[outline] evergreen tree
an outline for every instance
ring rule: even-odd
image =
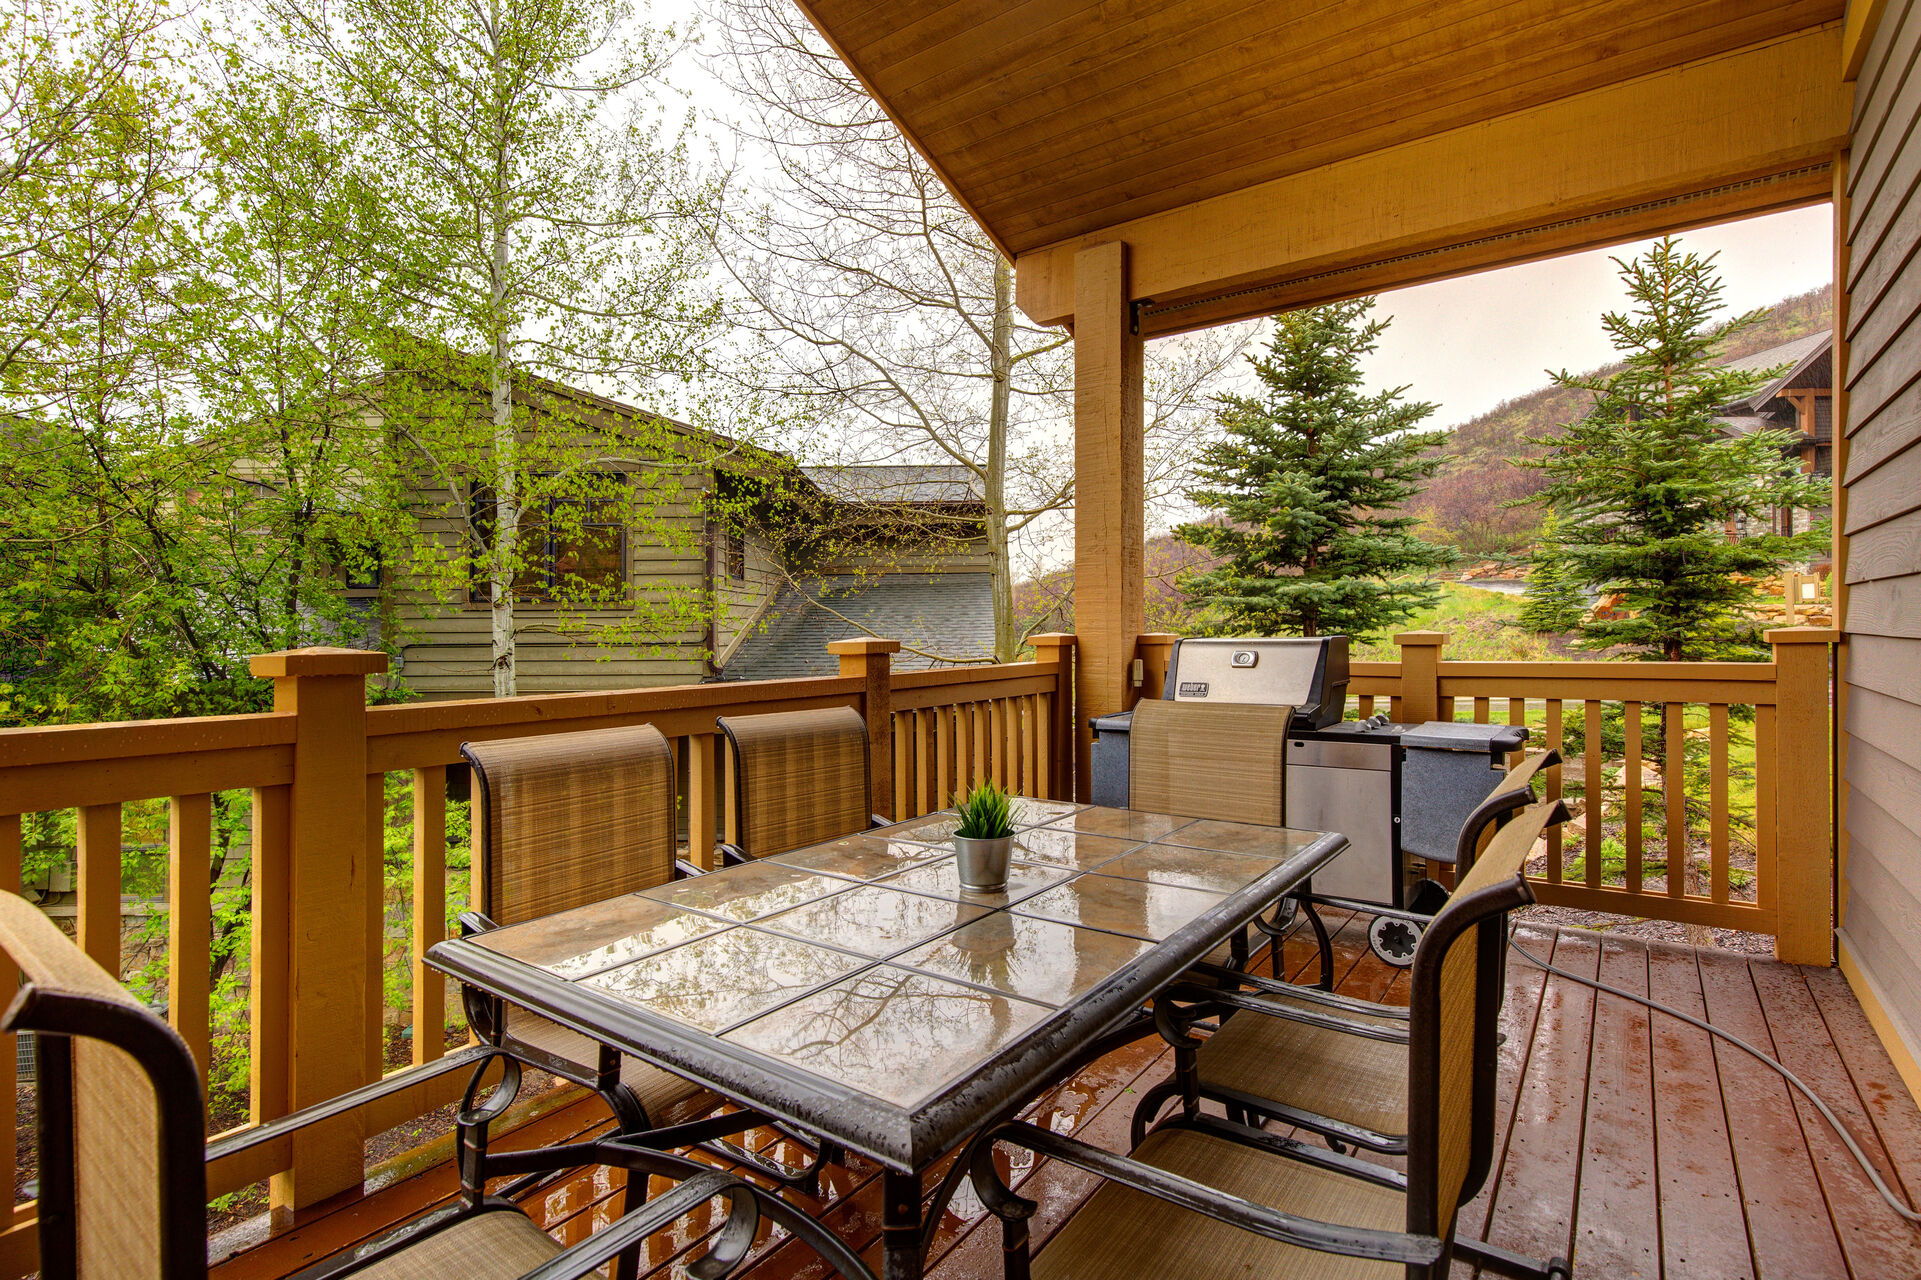
[[[1586,620],[1587,603],[1580,584],[1573,574],[1560,547],[1559,518],[1550,510],[1543,521],[1537,542],[1529,557],[1530,571],[1519,616],[1522,625],[1537,633],[1571,634],[1577,632]]]
[[[1717,326],[1713,319],[1724,307],[1713,257],[1688,253],[1670,236],[1632,262],[1616,261],[1633,303],[1627,312],[1605,314],[1603,324],[1624,361],[1619,371],[1605,376],[1554,374],[1556,384],[1592,393],[1593,410],[1548,438],[1545,457],[1521,464],[1542,468],[1549,483],[1533,501],[1556,512],[1560,520],[1557,555],[1573,581],[1622,598],[1618,611],[1580,625],[1580,643],[1589,648],[1626,647],[1644,659],[1679,661],[1753,656],[1759,646],[1748,612],[1760,593],[1754,582],[1814,553],[1825,543],[1825,531],[1731,539],[1728,529],[1742,519],[1766,524],[1774,508],[1813,509],[1828,502],[1828,482],[1792,468],[1784,456],[1794,434],[1771,429],[1730,437],[1716,417],[1719,407],[1751,394],[1772,375],[1733,369],[1714,363],[1726,339],[1763,318],[1758,310]]]
[[[1339,633],[1365,638],[1401,622],[1438,597],[1438,586],[1418,576],[1454,563],[1455,551],[1423,542],[1413,532],[1417,520],[1398,511],[1438,469],[1444,432],[1416,430],[1436,406],[1404,399],[1405,386],[1367,395],[1362,388],[1361,358],[1373,351],[1388,322],[1371,319],[1372,297],[1282,314],[1265,353],[1249,358],[1265,389],[1261,396],[1220,396],[1216,415],[1225,437],[1203,448],[1194,471],[1199,482],[1186,496],[1223,518],[1179,527],[1178,536],[1225,559],[1216,569],[1186,578],[1183,587],[1214,614],[1223,630],[1313,635]]]

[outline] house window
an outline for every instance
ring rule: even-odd
[[[715,563],[717,570],[729,581],[744,581],[746,577],[746,549],[743,534],[722,524],[715,524],[714,529]]]
[[[627,497],[621,476],[595,477],[600,494],[589,498],[563,496],[522,507],[518,524],[519,565],[515,581],[515,599],[531,602],[602,600],[623,594],[627,583]],[[492,539],[493,505],[487,489],[476,485],[474,496],[477,521],[485,538]],[[491,601],[491,586],[478,567],[470,594],[475,602]],[[611,496],[605,495],[608,488],[618,490]]]

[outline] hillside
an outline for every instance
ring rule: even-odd
[[[1504,402],[1484,414],[1455,426],[1443,450],[1449,461],[1409,509],[1424,519],[1423,535],[1434,541],[1454,544],[1476,558],[1510,553],[1528,542],[1540,516],[1536,509],[1506,509],[1500,504],[1536,492],[1542,483],[1538,473],[1512,465],[1512,458],[1540,456],[1539,438],[1583,410],[1584,393],[1551,385]],[[1768,309],[1767,319],[1730,342],[1728,356],[1734,359],[1790,341],[1830,325],[1830,290],[1818,289],[1783,300]],[[1595,372],[1607,372],[1619,366],[1607,366]]]

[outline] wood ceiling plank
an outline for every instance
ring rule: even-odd
[[[1072,318],[1073,254],[1086,244],[1113,239],[1129,243],[1133,294],[1166,303],[1419,253],[1437,253],[1468,241],[1611,212],[1765,176],[1823,166],[1847,136],[1849,103],[1839,77],[1840,25],[1835,25],[1421,139],[1078,237],[1021,255],[1017,267],[1018,302],[1036,323],[1053,324]],[[1809,198],[1797,189],[1756,193],[1754,203]]]
[[[1322,83],[1312,96],[1255,91],[1160,124],[1142,124],[1107,148],[1087,147],[1084,134],[1067,153],[1033,148],[1025,159],[997,155],[989,166],[967,149],[942,151],[954,175],[1012,243],[1022,247],[1080,232],[1076,217],[1098,216],[1103,223],[1135,217],[1465,123],[1505,114],[1726,51],[1729,37],[1750,45],[1807,27],[1829,6],[1827,0],[1795,0],[1782,11],[1725,21],[1729,0],[1706,0],[1690,7],[1690,26],[1660,13],[1619,27],[1618,52],[1609,58],[1567,48],[1558,18],[1536,30],[1490,33],[1485,45],[1408,63],[1404,74],[1332,86]],[[1498,79],[1478,70],[1489,64],[1512,69]]]
[[[1069,31],[1104,31],[1135,16],[1134,10],[1153,0],[1129,0],[1122,4],[1103,4],[1098,0],[1023,0],[987,8],[961,3],[946,4],[904,23],[855,51],[877,82],[887,85],[890,96],[944,68],[965,64],[977,75],[979,67],[1022,57],[1041,33]]]

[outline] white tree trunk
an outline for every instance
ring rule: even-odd
[[[1007,662],[1017,659],[1022,637],[1015,614],[1005,495],[1005,475],[1012,374],[1012,266],[1003,256],[995,255],[995,295],[990,358],[993,381],[985,473],[986,536],[990,563],[996,661]]]
[[[520,510],[518,487],[518,443],[512,403],[512,374],[509,323],[505,308],[510,249],[504,210],[496,209],[491,260],[492,344],[489,373],[492,414],[495,487],[494,543],[491,559],[491,648],[494,695],[509,698],[517,693],[514,587],[518,560],[518,529]],[[503,176],[508,167],[506,149],[503,142],[500,168]]]

